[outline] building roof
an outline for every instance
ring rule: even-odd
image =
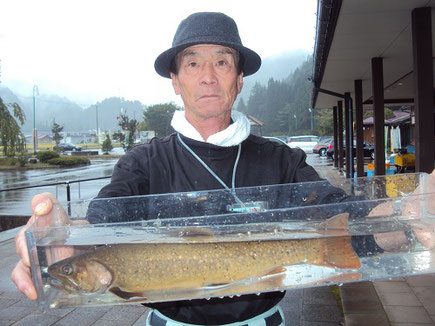
[[[394,116],[389,119],[385,119],[385,125],[392,126],[407,124],[411,122],[411,115],[409,111],[395,110],[397,111],[393,111]],[[363,124],[365,126],[369,126],[374,124],[374,118],[372,117],[368,117],[370,118],[364,119]]]
[[[311,105],[315,108],[332,108],[340,98],[319,92],[319,88],[341,94],[349,91],[354,98],[354,80],[362,80],[363,92],[363,102],[370,102],[372,94],[371,58],[383,57],[383,72],[385,89],[384,96],[386,102],[401,103],[412,103],[414,96],[412,39],[412,12],[415,8],[426,7],[435,7],[435,0],[318,0],[317,23],[312,80],[314,88],[312,92]],[[435,24],[432,23],[432,37],[435,38]],[[432,21],[434,21],[435,11],[432,10]],[[434,54],[435,41],[432,45]]]

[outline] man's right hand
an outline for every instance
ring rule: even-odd
[[[68,217],[65,211],[58,205],[59,208],[55,213],[53,209],[54,205],[58,203],[57,199],[49,193],[35,195],[31,202],[31,207],[33,214],[30,218],[27,223],[17,234],[15,240],[17,252],[21,258],[14,269],[11,276],[12,280],[15,284],[20,292],[24,294],[31,300],[37,300],[37,293],[31,277],[30,263],[25,236],[25,232],[36,220],[38,225],[38,226],[65,225],[69,223]]]

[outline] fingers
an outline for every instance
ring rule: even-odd
[[[25,295],[31,300],[37,300],[37,293],[32,281],[31,276],[30,268],[24,264],[23,260],[20,260],[15,267],[12,273],[11,278],[14,283],[17,287],[19,291]]]
[[[25,236],[25,232],[27,228],[32,224],[30,223],[29,223],[32,218],[28,221],[28,225],[27,225],[20,230],[17,234],[15,238],[16,251],[17,253],[21,258],[24,264],[29,268],[30,264],[27,245]]]
[[[400,231],[392,231],[394,232],[390,232],[374,234],[374,238],[378,246],[382,248],[383,250],[388,251],[392,251],[399,248],[408,242],[408,240],[404,232]]]
[[[420,230],[414,229],[413,231],[418,241],[425,247],[429,249],[431,249],[435,248],[435,235],[433,231],[427,230]]]
[[[41,193],[43,194],[38,194],[34,196],[31,202],[31,208],[35,215],[38,216],[45,215],[49,213],[52,209],[53,208],[53,204],[58,202],[57,201],[56,199],[52,194],[48,193]]]

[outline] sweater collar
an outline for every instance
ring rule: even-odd
[[[236,146],[245,140],[250,135],[250,123],[247,117],[243,113],[233,110],[231,113],[232,123],[225,129],[208,137],[208,138],[205,142],[199,132],[189,123],[185,117],[185,111],[175,111],[170,125],[178,132],[184,136],[195,140],[212,144],[225,147]]]

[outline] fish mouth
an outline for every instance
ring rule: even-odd
[[[74,280],[66,278],[60,279],[55,277],[51,277],[49,280],[49,284],[53,287],[60,290],[65,290],[70,293],[76,291],[81,291],[82,289],[79,284],[77,284]]]

